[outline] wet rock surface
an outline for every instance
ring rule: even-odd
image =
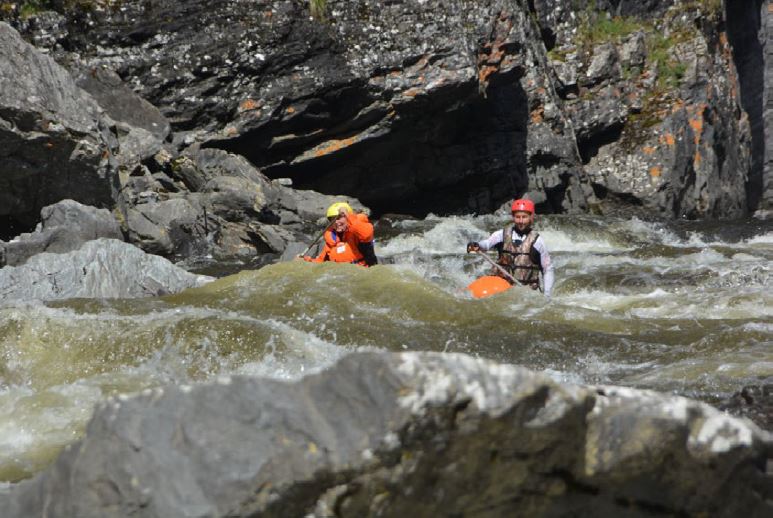
[[[731,413],[740,416],[748,418],[762,428],[773,432],[773,383],[759,383],[761,384],[747,386],[727,400],[719,404],[718,407]]]
[[[772,512],[773,481],[763,473],[773,437],[749,422],[729,417],[707,405],[672,396],[621,388],[562,385],[526,369],[454,355],[423,353],[349,355],[329,370],[294,383],[235,376],[211,385],[156,389],[139,396],[111,400],[99,406],[83,440],[65,451],[48,471],[0,496],[7,517],[37,516],[44,512],[51,517],[125,516],[138,513],[144,516],[430,516],[438,513],[497,516],[652,516],[657,515],[766,516]]]

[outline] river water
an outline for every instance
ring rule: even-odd
[[[122,301],[76,300],[45,304],[20,304],[0,309],[0,481],[13,482],[33,475],[47,466],[63,446],[79,439],[95,403],[106,397],[165,384],[194,383],[236,373],[291,379],[324,367],[351,350],[423,350],[462,352],[545,371],[558,380],[652,388],[716,402],[750,383],[773,382],[773,295],[770,290],[773,259],[773,221],[751,220],[737,223],[653,222],[585,216],[544,216],[537,223],[557,266],[553,300],[520,287],[481,301],[472,299],[463,287],[490,268],[481,258],[463,253],[466,242],[483,238],[506,223],[507,215],[380,221],[377,226],[378,252],[384,264],[371,269],[335,264],[281,263],[224,277],[204,287],[161,298]]]

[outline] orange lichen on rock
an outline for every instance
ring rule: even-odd
[[[403,96],[408,97],[415,97],[423,92],[420,88],[412,87],[402,93]]]
[[[486,83],[489,76],[499,69],[495,66],[488,65],[481,68],[479,72],[479,83],[483,84]]]
[[[254,110],[260,107],[261,103],[257,102],[252,99],[246,99],[239,104],[239,111],[241,112]]]
[[[544,119],[543,115],[544,113],[544,107],[540,105],[535,110],[531,111],[530,118],[532,123],[541,123]]]
[[[325,143],[321,145],[316,149],[314,151],[314,156],[319,157],[327,155],[333,153],[349,146],[357,142],[357,137],[351,137],[346,139],[336,140],[332,140]]]
[[[669,146],[674,146],[676,140],[674,135],[670,133],[665,133],[667,134],[662,135],[659,140],[661,144],[665,144]]]
[[[694,164],[696,167],[700,165],[702,160],[702,157],[700,151],[696,151],[695,155],[694,156]]]
[[[648,155],[652,155],[656,150],[656,147],[652,146],[644,146],[643,148],[643,152]]]
[[[689,124],[693,132],[694,143],[698,145],[700,141],[703,130],[704,121],[703,120],[703,115],[706,109],[706,104],[702,104],[694,108],[695,117],[689,118]]]
[[[291,106],[287,108],[286,111],[287,114],[291,114],[295,113],[296,110]]]
[[[649,172],[650,176],[655,177],[655,178],[661,176],[662,172],[662,168],[659,166],[654,166],[649,169]]]

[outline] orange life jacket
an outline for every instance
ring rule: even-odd
[[[333,230],[326,231],[324,237],[325,245],[320,255],[315,258],[313,262],[320,262],[329,261],[358,264],[363,266],[367,266],[365,259],[358,246],[361,243],[371,242],[373,239],[373,226],[369,221],[366,214],[350,214],[347,218],[349,226],[347,230],[341,236]]]

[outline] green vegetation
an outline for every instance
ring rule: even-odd
[[[310,0],[310,12],[312,17],[317,20],[321,21],[325,21],[327,17],[327,0]]]
[[[23,19],[25,19],[45,11],[55,11],[61,13],[75,9],[79,9],[85,11],[91,10],[97,5],[113,7],[120,3],[123,0],[27,0],[20,2],[4,2],[0,3],[0,15],[13,13],[18,8],[18,15]]]
[[[667,35],[652,22],[644,21],[629,17],[611,17],[605,12],[596,11],[592,3],[581,15],[581,22],[578,28],[578,45],[590,53],[595,46],[609,42],[618,44],[628,36],[638,31],[645,33],[648,52],[647,57],[649,68],[656,70],[658,78],[657,87],[661,90],[678,87],[686,71],[687,66],[674,56],[673,49],[678,44],[689,41],[695,36],[695,28],[690,25],[673,27]],[[693,10],[699,8],[715,14],[722,10],[722,0],[696,0],[683,8]],[[626,69],[623,71],[625,79],[633,79],[634,71]],[[562,61],[562,54],[550,55],[553,60]]]
[[[662,88],[673,88],[678,86],[686,70],[686,65],[672,56],[671,49],[682,41],[688,39],[684,33],[678,33],[669,37],[657,32],[652,32],[648,38],[648,59],[653,63],[658,75],[658,86]]]
[[[566,62],[568,51],[565,49],[552,48],[554,49],[549,50],[547,54],[549,59],[553,61],[563,62],[562,63]]]
[[[684,6],[684,10],[692,10],[701,9],[706,14],[713,18],[720,18],[723,10],[723,0],[692,0],[691,2],[687,2]]]
[[[591,12],[589,10],[583,13],[584,19],[579,28],[579,32],[578,36],[581,45],[591,47],[603,43],[612,41],[616,42],[638,30],[643,28],[642,23],[632,18],[615,16],[615,17],[608,18],[605,13]]]
[[[39,13],[47,10],[51,10],[51,2],[48,0],[27,0],[20,5],[19,11],[20,17],[24,19]]]

